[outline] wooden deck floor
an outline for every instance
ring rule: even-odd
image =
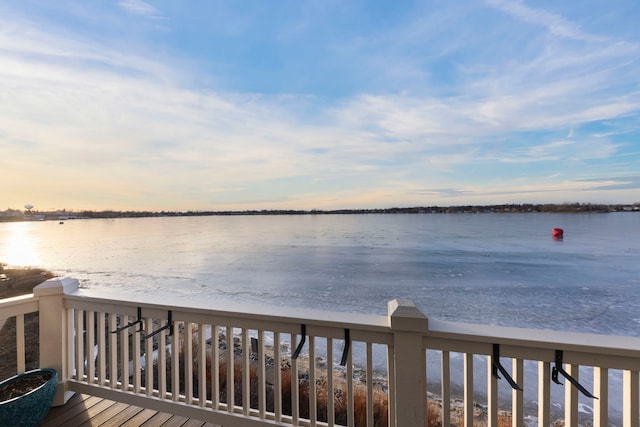
[[[75,426],[90,426],[95,427],[99,426],[112,427],[118,426],[135,427],[139,426],[152,427],[220,427],[214,424],[147,409],[84,394],[76,394],[63,406],[52,408],[40,427]]]

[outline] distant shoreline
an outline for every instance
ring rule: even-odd
[[[100,211],[82,210],[78,211],[70,210],[42,211],[31,210],[25,211],[10,209],[0,213],[0,222],[8,222],[54,220],[62,221],[76,219],[115,218],[166,217],[197,216],[242,216],[265,215],[347,215],[370,214],[437,214],[484,213],[599,213],[622,212],[640,212],[640,203],[628,204],[595,204],[568,203],[564,204],[510,204],[488,205],[434,206],[400,207],[367,209],[301,210],[257,210],[197,211],[124,211],[106,210]]]

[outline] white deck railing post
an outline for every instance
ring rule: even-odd
[[[68,338],[69,320],[63,301],[64,294],[72,292],[78,289],[78,280],[70,278],[55,278],[50,279],[35,287],[33,291],[34,296],[38,298],[39,310],[39,349],[40,367],[57,369],[58,377],[58,386],[53,406],[59,406],[64,404],[73,396],[73,392],[67,390],[67,381],[71,375],[69,364],[70,359]]]
[[[393,300],[388,303],[388,311],[389,325],[394,335],[394,362],[395,372],[394,376],[396,384],[393,388],[396,396],[390,396],[390,403],[395,406],[395,426],[424,426],[426,422],[426,375],[425,354],[422,348],[422,337],[428,328],[428,319],[415,305],[411,300]]]

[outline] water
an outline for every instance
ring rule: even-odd
[[[126,293],[149,293],[166,296],[178,304],[180,297],[256,303],[379,314],[386,314],[387,301],[396,298],[411,298],[428,317],[456,321],[633,336],[640,337],[640,213],[613,213],[609,214],[471,214],[264,216],[231,216],[85,220],[14,223],[0,223],[0,261],[13,265],[42,267],[80,280],[83,287],[118,289],[126,299]],[[453,386],[462,384],[461,354],[452,356]],[[486,384],[485,358],[477,357],[476,384]],[[525,385],[536,385],[536,366],[525,365]],[[617,398],[609,401],[611,419],[620,419],[622,403]],[[621,391],[621,371],[610,371],[610,389]],[[563,386],[552,388],[553,405],[562,403]],[[552,241],[551,228],[564,227],[564,241]],[[510,388],[500,388],[500,400],[509,406]],[[438,359],[429,356],[431,372],[439,370]],[[581,411],[590,412],[592,402],[582,399]],[[593,384],[589,372],[580,377],[585,384]],[[526,401],[527,407],[535,408],[535,401]]]
[[[640,215],[633,213],[587,214],[531,214],[461,214],[178,217],[84,220],[13,223],[0,223],[0,261],[13,265],[36,266],[79,279],[84,288],[114,288],[126,292],[185,297],[193,297],[386,315],[386,301],[396,298],[411,298],[428,317],[456,321],[633,336],[640,336]],[[565,228],[564,241],[553,241],[550,234],[553,227]]]

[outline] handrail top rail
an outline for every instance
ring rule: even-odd
[[[10,318],[14,316],[36,312],[39,310],[39,297],[32,294],[26,294],[3,299],[0,299],[0,318]]]
[[[381,332],[389,332],[389,321],[388,316],[370,315],[358,313],[342,312],[280,306],[273,306],[258,304],[242,304],[225,301],[221,302],[213,300],[198,300],[186,298],[174,299],[170,305],[161,297],[146,295],[127,294],[127,300],[123,300],[122,292],[92,289],[79,289],[64,296],[66,300],[100,303],[106,302],[111,304],[134,308],[139,306],[148,309],[180,311],[208,315],[212,314],[223,317],[232,317],[247,320],[267,320],[276,322],[347,328]]]
[[[33,293],[29,293],[31,294],[27,294],[1,299],[0,300],[0,309],[21,305],[32,302],[32,301],[37,300]]]
[[[455,338],[466,341],[486,343],[493,338],[493,343],[510,345],[522,346],[529,342],[539,348],[558,349],[571,349],[579,351],[594,351],[598,353],[606,353],[614,349],[617,354],[628,353],[632,356],[636,356],[640,350],[640,338],[629,336],[622,336],[538,329],[455,322],[432,319],[429,319],[429,329],[425,336],[451,339]]]

